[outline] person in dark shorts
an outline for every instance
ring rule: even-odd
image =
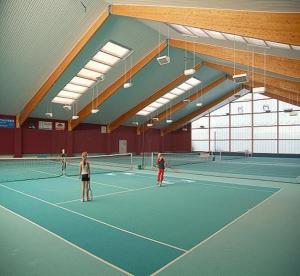
[[[62,174],[64,175],[66,172],[66,158],[65,149],[62,149],[61,154],[61,162]]]
[[[165,164],[166,162],[162,154],[160,153],[159,152],[158,157],[156,163],[156,165],[158,169],[157,181],[157,185],[161,186],[164,178]]]
[[[87,156],[88,156],[87,152],[83,152],[82,155],[82,159],[80,163],[80,174],[82,182],[82,202],[84,202],[85,200],[85,194],[86,196],[86,201],[89,201],[90,200],[89,195],[89,190],[90,172],[90,165],[88,159],[87,161]]]

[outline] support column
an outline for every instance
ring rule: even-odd
[[[20,128],[15,128],[14,133],[14,157],[22,157],[22,129]]]

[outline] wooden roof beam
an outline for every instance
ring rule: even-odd
[[[191,76],[187,76],[183,74],[181,74],[175,79],[166,85],[162,87],[153,94],[135,106],[125,113],[120,116],[108,125],[108,132],[112,131],[118,127],[123,123],[133,116],[138,112],[153,102],[161,97],[174,88],[174,87],[188,79]],[[196,64],[194,68],[196,69],[194,70],[199,70],[201,66],[201,64]]]
[[[196,53],[220,59],[230,62],[247,66],[252,66],[259,69],[268,71],[274,73],[295,78],[300,78],[300,60],[276,56],[266,55],[266,61],[264,67],[264,55],[259,53],[253,53],[249,51],[227,48],[219,46],[205,44],[199,43],[194,43],[189,41],[173,39],[170,39],[170,46],[183,49],[193,52],[195,48]],[[252,64],[252,60],[254,61],[254,65]],[[253,59],[252,54],[255,54]]]
[[[189,7],[146,6],[132,5],[112,5],[111,9],[111,13],[115,15],[132,17],[136,18],[163,22],[189,26],[211,30],[248,37],[295,45],[300,45],[300,18],[299,13],[295,13],[255,11],[248,11],[205,8]]]

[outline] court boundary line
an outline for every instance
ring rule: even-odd
[[[36,223],[17,213],[7,208],[0,204],[0,208],[1,208],[14,215],[42,230],[59,239],[71,246],[88,255],[109,266],[110,267],[115,269],[127,275],[133,276],[134,275],[125,270],[97,256],[86,250],[67,240],[53,232],[42,226]]]
[[[142,188],[136,189],[131,189],[129,190],[116,192],[105,194],[93,196],[93,198],[97,198],[109,196],[117,194],[119,194],[132,192],[148,189],[156,187],[152,185],[153,186],[147,186]],[[66,201],[54,203],[58,205],[68,203],[79,201],[82,199],[79,199],[81,198],[77,199]]]
[[[258,204],[253,207],[249,209],[238,217],[224,226],[216,232],[211,235],[190,249],[186,251],[186,252],[174,259],[170,262],[156,271],[150,274],[150,276],[155,276],[159,273],[163,271],[175,263],[179,260],[193,251],[223,231],[230,226],[235,223],[243,217],[245,216],[272,198],[280,192],[284,190],[286,188],[281,188],[265,199]]]
[[[170,244],[165,243],[161,241],[156,240],[130,231],[105,222],[78,212],[61,206],[42,199],[32,195],[12,188],[2,184],[0,184],[0,186],[12,191],[19,193],[28,197],[30,197],[37,200],[47,204],[63,210],[77,215],[85,218],[95,222],[120,231],[140,238],[168,247],[169,247],[182,252],[186,252],[188,250],[174,246]]]

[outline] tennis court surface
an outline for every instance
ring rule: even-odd
[[[80,182],[75,172],[60,176],[59,165],[51,160],[52,170],[47,170],[46,162],[17,162],[9,165],[20,171],[17,177],[10,172],[1,171],[2,177],[11,181],[0,181],[0,192],[1,216],[10,216],[11,224],[19,224],[16,228],[9,224],[3,226],[11,229],[5,229],[18,236],[16,231],[20,231],[28,237],[29,253],[24,256],[28,249],[20,248],[17,243],[13,251],[2,250],[1,260],[4,275],[26,275],[26,271],[30,271],[30,267],[38,267],[43,275],[53,275],[53,269],[74,275],[80,274],[83,269],[90,275],[113,275],[120,274],[147,275],[159,273],[166,273],[176,265],[188,259],[200,249],[206,247],[231,229],[235,230],[243,221],[248,219],[261,208],[282,194],[286,188],[276,182],[217,177],[169,172],[163,186],[157,188],[155,180],[155,173],[150,171],[129,170],[131,156],[119,156],[113,161],[109,159],[108,165],[119,164],[109,171],[103,170],[104,164],[94,157],[94,173],[92,177],[93,201],[82,203],[80,199]],[[52,251],[58,242],[56,255],[62,258],[78,259],[74,265],[49,269],[49,265],[45,260],[45,252]],[[12,255],[25,260],[30,259],[25,270],[19,271],[21,266],[10,266]],[[250,234],[246,230],[237,234],[243,240],[248,240]],[[75,166],[77,159],[67,161],[70,166]],[[37,230],[39,239],[37,245],[34,234]],[[209,165],[213,162],[200,163],[196,166]],[[46,177],[35,177],[38,171]],[[210,263],[206,261],[202,265],[203,270]],[[291,182],[291,190],[299,186]],[[30,170],[34,171],[32,175],[26,176]],[[29,180],[19,181],[24,176]],[[228,249],[228,255],[235,254]],[[34,231],[26,229],[33,227]],[[78,254],[85,256],[79,258]],[[204,253],[203,258],[208,258]],[[198,257],[197,262],[202,262]],[[7,238],[12,239],[13,235]]]

